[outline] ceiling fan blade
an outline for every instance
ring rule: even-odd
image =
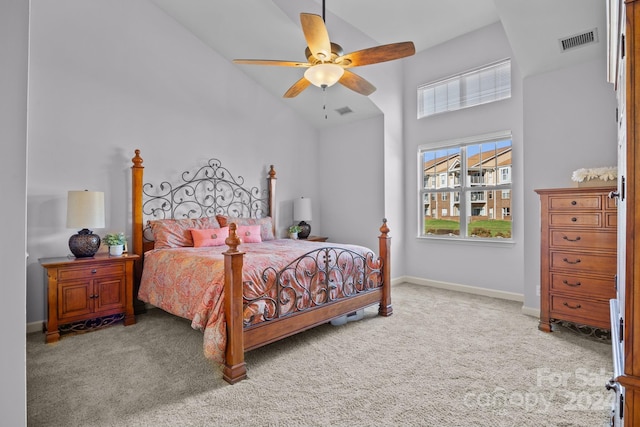
[[[291,98],[295,97],[299,94],[311,84],[306,78],[302,77],[302,78],[292,85],[286,92],[283,96],[285,98]]]
[[[233,62],[238,64],[259,65],[275,66],[296,67],[306,68],[311,67],[312,64],[303,62],[292,61],[274,60],[248,59],[234,59]]]
[[[415,54],[415,47],[412,41],[388,44],[365,49],[347,54],[337,58],[334,62],[344,67],[353,67],[374,64],[407,57]]]
[[[352,90],[363,95],[367,96],[373,93],[377,88],[363,78],[354,73],[344,69],[344,75],[340,78],[339,83]]]
[[[321,16],[313,14],[301,13],[300,18],[302,28],[308,47],[315,58],[321,61],[330,61],[331,57],[331,45],[327,29]]]

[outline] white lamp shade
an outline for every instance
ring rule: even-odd
[[[294,208],[293,217],[294,221],[312,221],[312,212],[311,199],[302,197],[294,200]]]
[[[104,192],[84,191],[68,191],[67,216],[67,228],[105,228]]]
[[[307,69],[304,74],[304,77],[314,85],[318,87],[324,86],[329,87],[338,82],[344,73],[344,69],[338,65],[330,63],[322,63],[313,66]]]

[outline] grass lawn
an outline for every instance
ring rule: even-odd
[[[474,234],[474,229],[479,237],[494,237],[498,235],[505,237],[511,237],[511,229],[512,225],[511,221],[499,220],[480,220],[469,223],[469,235]],[[450,233],[459,234],[459,223],[456,221],[430,218],[425,220],[425,231],[429,233],[441,235]]]

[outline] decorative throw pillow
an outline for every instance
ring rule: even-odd
[[[202,218],[172,219],[153,220],[149,222],[153,233],[154,243],[154,248],[158,249],[163,248],[188,247],[193,245],[193,240],[190,229],[221,228],[215,217],[204,217]]]
[[[216,220],[217,220],[221,227],[228,226],[228,217],[224,215],[216,215]]]
[[[190,229],[193,239],[194,247],[203,247],[220,246],[225,244],[225,241],[229,234],[229,230],[228,227],[221,227],[223,228],[207,229]]]
[[[237,228],[237,234],[243,243],[259,243],[262,241],[260,231],[260,225],[239,225]]]
[[[220,225],[221,226],[228,226],[232,222],[236,223],[237,226],[246,225],[260,225],[260,230],[261,240],[263,241],[274,240],[275,238],[273,231],[273,225],[272,218],[267,216],[263,218],[241,218],[231,217],[223,215],[216,215],[216,218]]]

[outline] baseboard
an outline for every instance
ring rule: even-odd
[[[392,280],[392,286],[396,284],[406,282],[419,285],[437,288],[486,296],[494,298],[509,300],[519,302],[524,302],[524,295],[516,293],[501,291],[490,289],[452,283],[425,279],[408,276],[404,276]],[[521,309],[522,314],[534,317],[539,319],[539,308],[527,307],[523,305]]]
[[[529,307],[523,306],[522,308],[522,312],[523,314],[537,318],[541,317],[540,316],[540,309],[538,308]]]
[[[33,322],[27,323],[26,328],[26,332],[27,334],[37,332],[43,332],[44,330],[44,322],[42,321],[36,321],[38,322]]]
[[[415,284],[437,288],[444,289],[473,294],[514,301],[524,302],[524,295],[510,292],[502,291],[459,284],[431,280],[408,276],[405,276],[403,281]]]

